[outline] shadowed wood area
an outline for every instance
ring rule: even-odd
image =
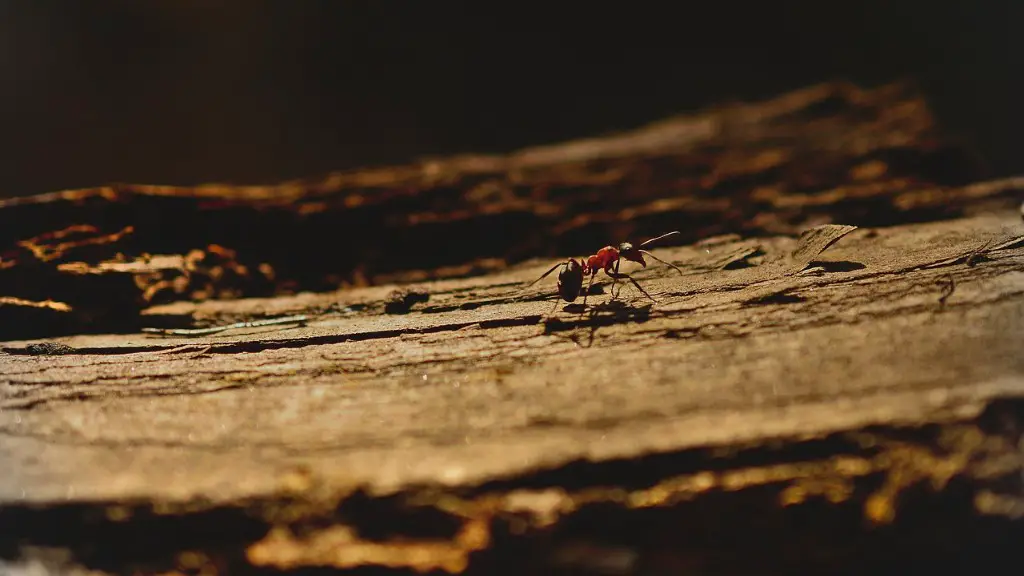
[[[0,318],[4,339],[0,358],[0,557],[14,567],[61,562],[104,573],[549,573],[604,574],[896,573],[942,569],[983,574],[1012,559],[1024,531],[1024,224],[1020,214],[1024,178],[990,181],[933,125],[925,103],[905,85],[868,90],[839,84],[808,88],[769,102],[727,106],[627,133],[490,157],[467,156],[347,173],[277,186],[176,188],[124,185],[0,201]],[[625,240],[636,242],[672,230],[682,234],[649,250],[674,266],[622,264],[656,301],[600,273],[586,302],[554,304],[555,276],[523,289],[557,261]]]

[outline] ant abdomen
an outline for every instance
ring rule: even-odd
[[[582,265],[574,259],[569,259],[562,267],[557,277],[557,283],[559,295],[563,300],[570,303],[576,300],[581,292],[584,278],[584,269]]]

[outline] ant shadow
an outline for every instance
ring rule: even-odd
[[[621,290],[613,292],[612,299],[601,303],[589,303],[586,308],[580,303],[572,303],[561,308],[562,312],[577,314],[571,321],[555,316],[550,316],[544,319],[544,333],[550,335],[557,335],[562,332],[572,331],[568,338],[577,344],[584,347],[590,347],[599,328],[627,322],[643,323],[648,321],[653,307],[653,303],[639,306],[629,304],[618,298]],[[587,343],[583,344],[578,334],[578,328],[589,327]],[[603,286],[597,290],[591,290],[590,296],[604,293]]]

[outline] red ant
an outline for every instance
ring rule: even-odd
[[[631,275],[619,273],[619,262],[623,259],[637,263],[646,268],[645,255],[674,269],[682,274],[682,270],[670,263],[660,259],[642,248],[652,243],[678,233],[676,230],[648,240],[635,247],[630,242],[623,242],[617,247],[607,246],[585,259],[570,258],[563,262],[555,265],[525,288],[529,287],[543,279],[559,268],[557,288],[560,298],[567,302],[574,302],[581,292],[584,294],[583,306],[586,307],[586,301],[595,277],[602,270],[617,283],[621,279],[628,279],[642,293],[654,302],[657,301],[647,293]],[[586,291],[582,291],[583,281],[587,275],[591,276]]]

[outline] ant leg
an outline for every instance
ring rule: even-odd
[[[621,288],[618,284],[618,279],[616,275],[619,275],[619,270],[620,260],[615,260],[614,271],[615,275],[608,274],[613,278],[612,289],[612,299],[614,300],[618,298],[621,293]],[[618,287],[620,289],[617,291],[614,289]]]
[[[547,315],[548,318],[553,317],[553,316],[557,309],[559,304],[559,297],[556,296],[555,300],[554,305]]]
[[[673,264],[670,263],[655,256],[649,252],[645,250],[639,250],[639,252],[648,256],[653,259],[666,265],[676,270],[682,275],[683,271]]]
[[[532,286],[545,278],[553,272],[560,267],[565,265],[565,262],[559,262],[550,268],[538,278],[532,282],[520,288],[512,294],[518,295],[513,298],[518,301],[521,296],[520,295]],[[557,298],[556,301],[557,304]]]
[[[618,278],[627,279],[631,281],[636,288],[648,298],[654,302],[658,302],[654,298],[649,295],[639,284],[634,278],[628,274],[619,274],[615,272],[608,272],[608,274],[614,278]]]
[[[584,293],[583,308],[586,309],[586,302],[589,295],[590,290],[594,280],[596,273],[591,274],[590,280]]]
[[[565,264],[564,262],[559,262],[553,266],[538,278],[529,284],[524,287],[524,289],[528,288],[546,277],[556,270],[559,267]]]

